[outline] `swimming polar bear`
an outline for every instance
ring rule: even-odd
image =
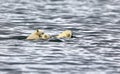
[[[37,29],[37,30],[29,35],[26,39],[29,40],[37,40],[41,39],[46,40],[52,38],[52,36],[49,35],[44,33],[44,31],[42,30]],[[55,37],[56,38],[72,38],[73,34],[71,30],[66,30],[64,31],[58,35],[56,36]],[[53,38],[54,38],[54,37],[53,37]]]
[[[51,37],[47,34],[45,34],[43,30],[41,30],[37,29],[37,30],[29,35],[26,39],[28,40],[32,40],[45,39],[49,39]]]
[[[73,34],[71,30],[66,30],[64,31],[55,37],[58,38],[72,38]]]

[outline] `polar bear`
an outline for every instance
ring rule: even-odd
[[[42,30],[37,29],[37,30],[29,35],[26,39],[28,40],[32,40],[45,39],[49,39],[50,37],[50,35],[44,33],[44,31]]]
[[[42,39],[46,40],[52,38],[50,35],[44,33],[44,31],[42,30],[37,29],[37,30],[29,35],[26,39],[29,40],[37,40]],[[66,30],[64,31],[55,37],[58,38],[72,38],[73,34],[71,30]]]
[[[72,38],[73,34],[71,30],[66,30],[64,31],[55,37],[58,38]]]
[[[41,38],[44,33],[44,31],[42,30],[37,29],[37,30],[29,35],[26,39],[31,40],[36,40],[41,39]]]

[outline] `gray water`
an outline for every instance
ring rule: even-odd
[[[120,74],[120,0],[0,0],[0,74]],[[70,39],[61,39],[61,41],[53,40],[48,40],[44,41],[44,40],[33,41],[25,40],[26,36],[27,36],[31,33],[37,29],[41,29],[45,31],[45,33],[47,33],[51,35],[56,35],[63,31],[67,29],[72,30],[75,37]]]

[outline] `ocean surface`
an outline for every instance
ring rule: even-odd
[[[0,74],[120,74],[120,0],[0,0]],[[33,41],[24,39],[28,36],[28,35],[36,30],[37,29],[41,29],[45,31],[45,33],[52,35],[56,35],[60,33],[65,30],[69,30],[68,29],[73,31],[74,38],[69,39],[51,40],[33,40]]]

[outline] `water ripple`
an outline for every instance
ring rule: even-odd
[[[120,70],[119,72],[120,66],[120,46],[120,31],[119,33],[120,25],[119,27],[120,19],[119,21],[120,14],[119,16],[120,1],[118,0],[68,0],[18,0],[1,0],[0,3],[0,43],[0,74],[81,74],[120,74]],[[43,40],[37,40],[39,41],[34,40],[30,41],[25,39],[28,35],[36,29],[40,29],[45,30],[45,32],[51,35],[56,35],[67,29],[72,30],[73,32],[74,38],[68,39],[50,39],[45,41]]]

